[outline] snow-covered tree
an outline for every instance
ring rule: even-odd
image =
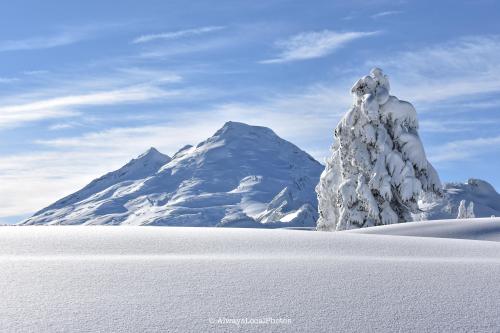
[[[474,202],[470,201],[468,206],[466,206],[466,202],[465,200],[461,200],[459,205],[457,219],[462,219],[475,218],[474,207]]]
[[[463,219],[467,218],[466,200],[461,200],[459,205],[457,219]]]
[[[389,94],[390,86],[388,78],[380,69],[375,68],[366,76],[357,81],[351,90],[354,100],[351,108],[336,127],[332,156],[328,159],[317,188],[320,217],[317,224],[318,230],[341,230],[411,221],[411,213],[418,213],[418,197],[423,192],[441,193],[441,184],[436,171],[428,161],[418,134],[418,122],[416,112],[412,105]]]
[[[474,208],[474,204],[471,200],[471,202],[469,202],[469,204],[467,208],[466,214],[466,218],[475,218]]]

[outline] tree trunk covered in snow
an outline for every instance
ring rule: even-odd
[[[415,109],[411,104],[389,95],[390,85],[387,77],[380,69],[374,68],[369,75],[358,80],[351,90],[354,98],[353,105],[337,126],[335,130],[335,141],[332,156],[328,159],[317,188],[320,217],[317,224],[318,230],[341,230],[378,225],[383,225],[411,221],[411,213],[418,212],[417,200],[422,191],[428,192],[441,193],[441,184],[436,171],[428,161],[418,134],[418,122]]]
[[[465,200],[461,200],[459,205],[457,219],[462,219],[475,218],[474,207],[474,202],[470,201],[468,206],[466,206],[466,202]]]
[[[466,200],[461,200],[458,208],[458,212],[457,219],[463,219],[467,218]]]
[[[467,218],[475,218],[474,207],[474,203],[471,201],[468,206],[467,211]]]

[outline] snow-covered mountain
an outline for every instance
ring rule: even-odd
[[[440,198],[433,195],[424,196],[419,203],[419,205],[423,212],[414,216],[414,220],[426,220],[453,219],[457,217],[460,201],[464,200],[467,204],[474,202],[474,213],[476,217],[481,217],[500,216],[500,194],[496,192],[492,185],[483,180],[475,179],[470,179],[465,183],[445,183],[443,186],[444,195]]]
[[[20,224],[28,225],[41,224],[59,225],[78,224],[201,226],[282,227],[315,226],[317,217],[317,201],[314,188],[318,182],[323,167],[308,154],[289,142],[280,138],[271,129],[232,122],[228,122],[210,138],[195,146],[185,146],[171,158],[152,148],[123,167],[93,181],[82,189],[41,210]]]

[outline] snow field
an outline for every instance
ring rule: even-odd
[[[248,331],[326,332],[337,331],[345,332],[374,331],[388,332],[459,331],[497,331],[500,323],[500,242],[339,232],[331,233],[291,230],[202,228],[74,226],[33,227],[1,227],[0,232],[0,296],[0,328],[4,331],[26,332],[30,331],[47,332],[61,331],[84,332],[163,331],[167,332]],[[272,324],[235,324],[233,319],[287,319],[290,323]],[[410,228],[426,227],[432,223],[404,224]],[[498,229],[499,219],[488,221]],[[396,226],[363,229],[370,230],[400,227]],[[459,225],[450,224],[449,229],[460,229]],[[484,228],[480,220],[477,228]]]

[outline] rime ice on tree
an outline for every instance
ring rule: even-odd
[[[459,205],[457,219],[462,219],[475,218],[474,208],[474,204],[471,200],[468,205],[466,209],[466,202],[465,200],[461,200]]]
[[[390,85],[387,77],[380,69],[374,68],[369,75],[358,80],[351,90],[354,98],[353,105],[337,126],[335,130],[335,141],[332,156],[328,159],[317,188],[320,217],[317,224],[318,230],[341,230],[411,221],[411,213],[418,212],[417,199],[423,191],[441,193],[441,184],[437,173],[426,158],[423,146],[418,135],[418,122],[415,109],[411,104],[389,95]]]
[[[467,218],[466,200],[461,200],[459,204],[457,219],[463,219]]]
[[[474,207],[474,203],[471,201],[468,206],[467,211],[467,218],[475,218]]]

